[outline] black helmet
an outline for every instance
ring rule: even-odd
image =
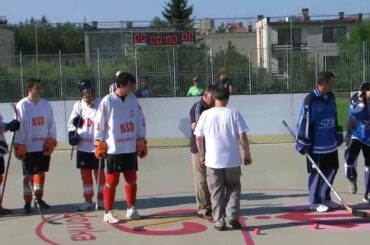
[[[361,92],[370,91],[370,82],[365,82],[361,83],[359,91]]]
[[[85,90],[92,89],[92,84],[90,80],[84,79],[80,81],[78,85],[79,91],[82,92]]]

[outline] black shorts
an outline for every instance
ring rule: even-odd
[[[83,168],[92,169],[98,169],[99,167],[99,159],[96,158],[94,153],[90,152],[77,151],[76,166],[79,169]],[[102,168],[104,168],[104,162],[103,160],[101,167]]]
[[[4,174],[5,170],[5,167],[4,158],[2,155],[0,158],[0,175]]]
[[[107,173],[120,172],[128,171],[129,170],[133,170],[137,171],[138,169],[137,153],[133,153],[115,154],[108,154],[107,159]]]
[[[347,149],[350,153],[351,154],[356,156],[357,157],[358,157],[361,150],[362,150],[363,156],[365,160],[365,166],[369,167],[370,165],[370,146],[367,145],[356,139],[351,139]]]
[[[320,169],[320,170],[337,169],[339,168],[338,152],[336,149],[334,152],[323,154],[315,154],[311,153],[310,155]],[[312,168],[312,165],[308,158],[307,161],[307,167],[308,173],[310,173]]]
[[[29,152],[31,153],[26,153],[26,159],[22,161],[23,175],[34,174],[38,173],[39,172],[47,172],[49,171],[50,161],[50,155],[48,156],[43,155],[43,152]]]

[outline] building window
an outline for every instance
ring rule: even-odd
[[[332,71],[335,70],[338,63],[338,56],[323,56],[323,63],[324,69],[328,71]]]
[[[323,27],[323,42],[326,43],[337,42],[346,37],[346,28],[345,26],[342,26],[338,27]]]
[[[299,28],[298,28],[291,29],[278,29],[278,44],[281,45],[291,44],[292,41],[293,43],[294,44],[300,44],[301,42],[301,29]],[[291,35],[292,33],[292,37],[291,39]]]

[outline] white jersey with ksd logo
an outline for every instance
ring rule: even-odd
[[[20,129],[16,133],[14,142],[20,144],[26,144],[27,152],[34,152],[43,151],[43,146],[47,138],[51,138],[56,139],[57,136],[56,131],[56,127],[54,119],[53,110],[49,102],[44,99],[41,99],[36,103],[33,102],[26,97],[17,103],[16,110],[17,108],[18,119],[20,122]]]
[[[96,120],[97,125],[95,131],[95,139],[104,140],[107,142],[109,154],[113,154],[132,153],[136,152],[136,140],[146,136],[146,128],[144,116],[136,96],[131,93],[124,98],[119,97],[113,92],[103,98],[98,110]]]
[[[76,129],[73,123],[73,119],[78,116],[81,116],[83,124],[82,128],[78,128],[77,132],[79,136],[79,143],[77,147],[77,150],[85,152],[94,152],[94,140],[95,122],[98,108],[101,101],[101,98],[96,98],[91,104],[87,104],[84,100],[79,101],[74,104],[69,120],[67,124],[68,131],[75,131]]]

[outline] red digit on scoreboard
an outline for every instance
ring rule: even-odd
[[[166,45],[171,44],[172,44],[172,37],[168,35],[165,37],[165,44],[168,44]]]
[[[157,39],[155,35],[153,35],[152,37],[151,35],[150,41],[151,45],[156,45],[157,43]]]
[[[163,37],[161,36],[157,36],[157,44],[160,45],[163,43]]]
[[[134,34],[134,42],[137,43],[145,43],[146,41],[146,35],[143,33],[138,33]]]
[[[171,40],[172,40],[172,44],[177,44],[178,42],[178,40],[177,35],[172,35]]]

